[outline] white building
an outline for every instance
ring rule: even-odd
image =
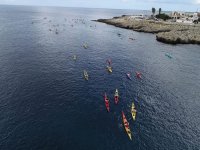
[[[129,19],[145,19],[146,17],[146,16],[142,14],[140,15],[134,15],[129,17]]]
[[[171,16],[172,19],[176,22],[183,23],[192,24],[195,22],[193,21],[198,21],[198,19],[199,13],[194,13],[193,15],[191,14],[187,14],[183,12],[178,12],[174,11],[176,12],[172,12],[170,16]]]
[[[193,16],[193,21],[196,20],[198,20],[199,16],[198,18],[198,13],[194,13]]]
[[[186,13],[184,12],[179,12],[175,11],[171,13],[170,16],[171,18],[175,20],[180,19],[186,17]]]

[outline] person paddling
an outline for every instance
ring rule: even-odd
[[[107,61],[110,66],[112,62],[111,59],[108,59]]]

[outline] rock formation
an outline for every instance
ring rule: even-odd
[[[200,25],[192,25],[180,23],[176,23],[161,21],[150,20],[144,19],[138,19],[132,18],[129,16],[124,16],[120,17],[115,17],[111,19],[99,19],[94,21],[102,22],[107,24],[116,26],[117,27],[129,29],[140,32],[153,33],[157,34],[156,35],[156,39],[161,42],[173,44],[200,44]]]

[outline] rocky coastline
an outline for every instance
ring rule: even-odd
[[[158,21],[147,19],[136,19],[129,16],[122,16],[120,17],[115,17],[111,19],[103,19],[93,20],[95,21],[104,23],[118,27],[133,30],[139,32],[143,32],[156,34],[156,39],[161,42],[171,44],[200,44],[200,25],[192,25],[180,23],[175,23],[163,21]]]

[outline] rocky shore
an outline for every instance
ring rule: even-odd
[[[180,23],[174,23],[162,21],[158,21],[143,19],[136,19],[132,17],[128,16],[123,16],[119,17],[115,17],[111,19],[103,19],[93,20],[95,21],[105,23],[111,25],[113,25],[117,27],[129,29],[140,32],[152,33],[156,34],[156,40],[162,42],[172,44],[200,44],[200,25],[191,25]]]

